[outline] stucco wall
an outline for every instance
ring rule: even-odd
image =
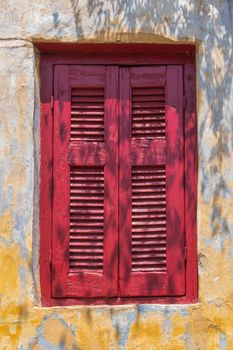
[[[0,0],[0,170],[0,349],[51,349],[146,349],[233,350],[233,112],[233,4],[232,0],[89,0],[26,0],[22,1]],[[122,42],[192,42],[197,44],[198,146],[199,152],[198,223],[199,285],[199,303],[194,305],[133,305],[113,307],[70,307],[40,308],[38,274],[38,170],[39,148],[38,58],[32,41],[47,40],[71,42],[91,41]]]

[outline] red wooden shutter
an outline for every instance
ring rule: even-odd
[[[118,67],[57,65],[55,71],[54,96],[55,100],[54,111],[54,130],[53,205],[52,262],[52,296],[56,298],[63,297],[80,297],[84,298],[107,297],[117,296],[118,240],[118,128],[117,104],[118,80]]]
[[[120,74],[120,151],[119,155],[120,165],[119,181],[120,205],[119,211],[120,243],[120,292],[122,297],[139,296],[164,296],[185,295],[184,236],[184,200],[183,151],[182,90],[182,66],[161,66],[159,67],[146,67],[122,68]]]

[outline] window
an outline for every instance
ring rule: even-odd
[[[42,79],[41,99],[42,105],[41,134],[41,251],[40,249],[42,301],[49,305],[84,303],[150,302],[182,302],[195,301],[197,296],[196,255],[196,138],[194,66],[193,58],[183,54],[162,59],[151,54],[148,64],[142,63],[141,56],[122,57],[117,54],[112,58],[91,57],[90,62],[81,62],[82,55],[70,58],[45,58],[41,65]]]

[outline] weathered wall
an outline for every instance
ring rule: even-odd
[[[26,0],[22,1],[0,0],[0,111],[0,299],[1,303],[0,318],[0,349],[46,349],[50,350],[65,349],[187,349],[192,350],[233,349],[233,131],[233,0],[103,0]],[[38,261],[38,171],[37,167],[38,153],[39,118],[37,61],[32,42],[40,39],[77,42],[87,40],[111,42],[119,41],[126,42],[196,42],[198,50],[197,59],[198,129],[199,157],[198,227],[199,279],[199,303],[195,305],[172,306],[152,305],[109,307],[95,307],[43,308],[39,306]]]

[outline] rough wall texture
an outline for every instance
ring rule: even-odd
[[[0,36],[0,107],[1,111],[0,124],[0,285],[0,349],[50,349],[146,349],[233,350],[233,133],[233,0],[103,0],[42,0],[6,1],[0,0],[1,9],[0,16],[1,31]],[[38,142],[39,120],[37,58],[32,42],[40,39],[71,42],[91,41],[108,42],[193,42],[197,44],[198,143],[199,147],[198,231],[199,275],[199,303],[195,305],[172,306],[150,305],[111,307],[95,307],[43,308],[39,306],[38,263],[38,177],[37,162],[39,150]]]

